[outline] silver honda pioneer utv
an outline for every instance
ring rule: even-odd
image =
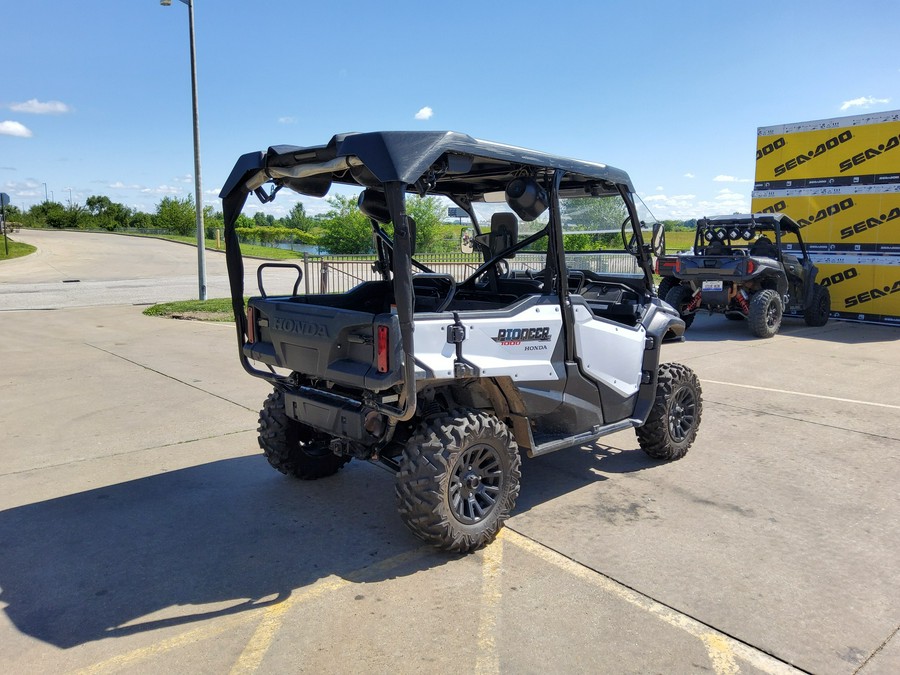
[[[276,146],[240,157],[222,191],[228,268],[241,362],[249,374],[268,380],[274,388],[260,412],[259,443],[273,468],[309,480],[335,473],[352,458],[382,461],[395,470],[399,510],[409,528],[423,540],[450,551],[472,551],[491,541],[514,507],[519,490],[521,447],[530,457],[590,443],[605,435],[634,426],[641,449],[656,459],[682,458],[693,442],[701,419],[701,387],[694,373],[682,364],[659,364],[662,341],[681,338],[685,326],[677,312],[654,296],[650,245],[645,245],[629,175],[606,165],[564,158],[448,132],[386,132],[339,135],[319,147]],[[266,295],[259,270],[260,294],[244,305],[243,264],[235,224],[250,192],[269,202],[282,187],[320,198],[334,186],[359,190],[358,207],[370,219],[376,258],[369,279],[342,294],[297,294],[300,278],[287,295]],[[460,244],[469,262],[430,267],[414,258],[415,224],[406,212],[407,195],[436,196],[469,217]],[[621,250],[589,250],[603,232],[621,237]]]

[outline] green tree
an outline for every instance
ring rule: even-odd
[[[254,224],[258,227],[275,227],[275,220],[274,216],[270,214],[266,214],[262,212],[256,212],[253,217]]]
[[[88,217],[84,219],[84,225],[88,227],[94,227],[112,230],[128,227],[132,216],[133,210],[119,203],[111,201],[108,197],[101,195],[91,195],[85,202]]]
[[[409,216],[413,217],[416,223],[416,251],[429,253],[455,250],[458,244],[452,233],[457,229],[443,224],[442,217],[446,209],[441,199],[433,196],[423,197],[413,196],[406,199],[406,211]]]
[[[196,214],[192,195],[182,199],[175,197],[165,197],[157,206],[155,217],[155,223],[158,228],[163,229],[171,233],[186,236],[196,232]]]
[[[297,202],[291,209],[287,216],[282,219],[285,227],[296,229],[304,232],[308,232],[312,228],[314,221],[307,216],[304,206],[301,202]]]
[[[327,201],[331,207],[319,224],[323,230],[319,244],[332,254],[348,254],[371,253],[373,249],[373,239],[372,228],[368,218],[360,211],[357,205],[357,197],[337,194],[329,197]]]
[[[17,206],[10,204],[5,207],[4,211],[7,223],[20,222],[22,218],[22,212]]]
[[[214,239],[216,229],[218,229],[224,233],[224,217],[222,212],[217,211],[211,206],[205,206],[203,210],[204,218],[204,225],[206,232],[206,237],[209,239]]]
[[[128,222],[128,227],[139,229],[149,229],[153,228],[153,219],[151,215],[144,212],[138,211],[133,213]]]

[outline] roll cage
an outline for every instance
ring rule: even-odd
[[[235,224],[251,192],[263,202],[271,201],[284,186],[306,196],[323,197],[334,184],[373,189],[383,194],[384,216],[370,217],[378,260],[376,267],[386,281],[392,282],[404,353],[414,355],[413,320],[414,304],[412,280],[413,267],[428,273],[430,268],[413,259],[414,237],[405,209],[405,194],[444,196],[467,213],[477,234],[483,231],[473,205],[491,195],[504,192],[513,180],[527,177],[547,193],[549,218],[546,226],[532,235],[499,251],[483,246],[484,260],[476,274],[493,269],[502,258],[526,246],[539,235],[548,237],[546,278],[566,279],[566,261],[560,209],[560,197],[596,197],[619,194],[628,212],[625,224],[631,223],[631,242],[622,244],[637,260],[647,290],[653,286],[649,247],[644,244],[630,179],[624,171],[602,164],[576,160],[498,143],[479,140],[454,132],[376,132],[335,135],[325,146],[272,146],[266,151],[241,155],[220,193],[223,202],[227,268],[242,364],[249,373],[277,381],[279,376],[255,370],[241,349],[247,340],[247,321],[244,311],[243,264]],[[404,379],[404,408],[398,419],[411,419],[414,409],[415,358],[406,358]],[[567,307],[568,284],[555,283],[561,307]],[[564,311],[567,334],[572,335],[573,320],[571,311]],[[392,221],[395,234],[390,238],[381,225]]]

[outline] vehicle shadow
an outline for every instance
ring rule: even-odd
[[[592,484],[607,480],[607,474],[626,474],[652,469],[668,463],[651,458],[640,448],[632,433],[633,446],[619,447],[599,443],[568,449],[533,459],[523,457],[521,489],[513,515],[526,512],[539,505]]]
[[[896,340],[896,329],[890,326],[870,325],[847,321],[839,321],[832,319],[823,327],[811,327],[806,325],[802,317],[785,315],[777,335],[798,338],[844,344],[865,344],[881,342],[890,342]],[[708,315],[704,313],[696,316],[694,322],[685,334],[685,340],[692,342],[757,342],[767,344],[767,340],[753,335],[744,321],[731,321],[718,314]]]
[[[91,641],[252,610],[285,600],[293,593],[331,574],[361,584],[402,576],[450,562],[458,557],[422,545],[397,518],[391,475],[368,465],[352,463],[335,477],[308,483],[277,475],[260,456],[219,461],[0,511],[0,599],[9,618],[21,632],[64,649]]]

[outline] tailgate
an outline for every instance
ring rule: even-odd
[[[306,304],[296,298],[270,298],[250,298],[248,305],[248,341],[243,348],[245,356],[253,360],[298,372],[307,377],[324,379],[341,385],[374,391],[387,389],[402,381],[402,352],[398,317],[389,313],[377,314],[315,304]]]

